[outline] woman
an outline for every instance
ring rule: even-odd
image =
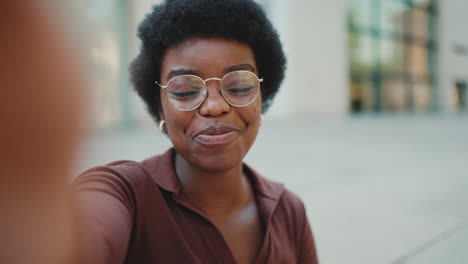
[[[129,69],[135,89],[145,102],[150,113],[174,145],[163,155],[152,157],[141,162],[121,161],[86,171],[75,182],[84,224],[83,241],[92,241],[95,245],[84,254],[97,263],[318,263],[314,243],[302,202],[282,185],[263,178],[242,161],[255,140],[262,122],[261,112],[266,111],[284,76],[285,60],[278,36],[263,12],[255,2],[248,0],[171,0],[156,6],[140,25],[139,36],[142,41],[141,51]]]

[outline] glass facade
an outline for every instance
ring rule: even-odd
[[[436,107],[434,98],[436,94],[435,87],[434,61],[436,49],[435,35],[436,5],[434,0],[348,0],[348,39],[350,78],[350,107],[352,112],[388,112],[429,111]]]

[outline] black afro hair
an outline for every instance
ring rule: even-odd
[[[181,43],[193,37],[218,37],[237,41],[249,45],[253,50],[259,74],[264,80],[262,84],[262,113],[267,110],[279,88],[284,76],[286,61],[278,34],[259,5],[252,0],[167,0],[153,7],[153,11],[141,22],[138,28],[138,36],[142,42],[140,52],[130,66],[130,77],[135,89],[144,101],[155,122],[160,122],[160,91],[154,81],[159,81],[162,63],[166,50],[170,47]]]

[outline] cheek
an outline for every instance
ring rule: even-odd
[[[242,114],[241,112],[242,117],[248,128],[248,134],[254,136],[258,133],[258,130],[260,126],[261,112],[261,99],[257,99],[252,105],[243,109]]]
[[[165,121],[165,124],[168,130],[168,136],[170,137],[172,133],[174,130],[174,126],[175,126],[174,122],[176,119],[173,111],[170,104],[165,96],[165,95],[162,91],[160,94],[161,97],[160,102],[161,102],[160,107],[160,118]]]
[[[260,93],[256,100],[252,105],[251,112],[250,114],[252,119],[255,119],[256,121],[260,121],[260,117],[262,113],[262,102],[261,95]]]
[[[166,96],[162,91],[161,93],[161,97],[160,114],[161,120],[165,120],[165,121],[168,126],[172,126],[176,125],[176,121],[180,118],[177,116],[184,112],[181,112],[174,108],[170,102],[168,100]]]
[[[170,137],[172,141],[179,141],[181,137],[185,137],[184,136],[191,123],[193,119],[194,112],[186,112],[177,110],[167,99],[162,97],[161,100],[161,119],[165,120],[168,132],[168,136]]]
[[[168,109],[168,103],[167,98],[163,89],[160,89],[160,104],[159,108],[161,120],[165,120],[165,109]]]

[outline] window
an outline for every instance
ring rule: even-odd
[[[434,107],[434,69],[436,46],[434,38],[434,27],[436,16],[436,8],[433,0],[348,0],[348,40],[350,76],[350,107],[352,112],[373,111],[405,112],[410,111],[428,111]]]

